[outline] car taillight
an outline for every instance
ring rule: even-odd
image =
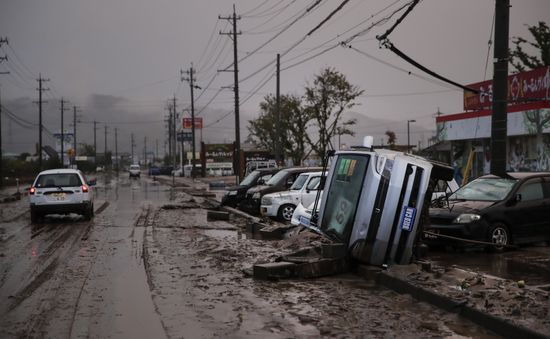
[[[35,187],[31,187],[29,190],[29,194],[32,195],[34,195],[36,191]]]
[[[82,186],[81,188],[83,193],[87,193],[89,190],[88,186],[86,185],[82,185]]]

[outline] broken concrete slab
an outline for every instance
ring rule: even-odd
[[[228,221],[229,219],[229,213],[224,211],[208,210],[207,211],[207,221],[212,221],[221,220]]]
[[[286,232],[295,227],[294,225],[268,225],[260,230],[260,233],[263,239],[270,240],[268,239],[275,240],[279,240],[283,239]]]
[[[266,227],[266,225],[261,223],[255,222],[250,222],[246,224],[246,231],[253,234],[259,233],[259,232],[262,228]]]
[[[288,278],[296,276],[296,273],[298,265],[293,263],[287,262],[276,262],[272,263],[257,264],[253,266],[253,274],[254,278],[266,280],[274,280],[284,278]]]
[[[332,259],[326,259],[322,258],[318,260],[298,265],[297,275],[302,278],[315,278],[325,276],[333,275],[343,273],[349,271],[349,262],[346,258]]]

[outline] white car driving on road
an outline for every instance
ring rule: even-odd
[[[29,191],[31,221],[36,222],[42,218],[47,214],[64,214],[75,213],[83,215],[86,220],[90,220],[93,216],[94,212],[94,195],[91,186],[95,185],[95,180],[89,182],[81,171],[73,169],[53,169],[40,172],[34,181]]]

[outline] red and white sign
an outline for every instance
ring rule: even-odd
[[[508,76],[508,102],[509,106],[542,100],[550,100],[550,67],[544,67],[529,71],[515,74]],[[464,110],[473,110],[488,109],[492,108],[493,87],[492,80],[467,85],[467,87],[480,91],[477,93],[466,91],[464,93]]]
[[[184,129],[192,129],[192,118],[183,118],[182,122],[183,128]],[[202,129],[203,127],[203,122],[202,117],[196,117],[195,119],[194,117],[195,123],[195,129]]]

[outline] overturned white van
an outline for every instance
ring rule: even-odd
[[[372,265],[407,264],[411,262],[414,248],[416,244],[422,219],[427,213],[434,183],[439,179],[448,180],[452,179],[452,167],[400,152],[385,150],[374,151],[368,148],[346,151],[336,152],[331,160],[330,170],[327,177],[316,223],[319,230],[337,242],[347,244],[349,253],[353,259]]]

